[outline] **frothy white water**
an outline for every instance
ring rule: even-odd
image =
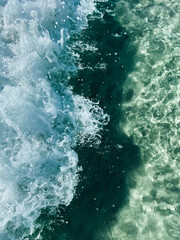
[[[78,171],[77,166],[78,156],[72,148],[79,142],[86,140],[93,139],[97,142],[99,138],[98,132],[106,122],[107,117],[98,105],[83,97],[77,95],[73,95],[72,90],[68,85],[70,75],[76,73],[75,59],[68,40],[74,33],[78,32],[87,25],[87,15],[95,11],[94,1],[88,0],[66,1],[54,0],[5,0],[0,2],[0,127],[1,131],[0,138],[0,239],[22,239],[35,231],[35,221],[40,215],[42,209],[49,207],[52,211],[60,204],[68,205],[73,198],[78,179]]]
[[[130,34],[131,39],[137,50],[135,57],[135,65],[132,72],[129,75],[124,87],[124,95],[131,95],[131,99],[124,101],[123,108],[126,120],[125,124],[119,123],[122,129],[140,148],[141,158],[143,162],[140,169],[130,173],[128,181],[131,187],[129,201],[125,207],[121,210],[118,216],[118,223],[111,230],[111,235],[112,239],[139,240],[176,240],[180,239],[180,204],[180,145],[179,130],[180,118],[179,114],[180,92],[179,74],[180,66],[179,26],[180,6],[179,1],[172,1],[160,0],[148,1],[120,1],[117,7],[119,15],[120,23],[124,25]]]

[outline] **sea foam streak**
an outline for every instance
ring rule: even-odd
[[[68,41],[73,34],[86,26],[87,20],[87,15],[92,13],[96,9],[92,0],[65,1],[55,0],[9,0],[0,2],[0,127],[1,131],[0,138],[0,239],[23,239],[33,233],[36,228],[34,222],[40,215],[42,209],[49,207],[53,210],[60,204],[68,205],[72,200],[78,179],[77,174],[77,164],[78,158],[76,153],[72,148],[76,146],[79,137],[81,142],[85,139],[98,139],[98,133],[106,121],[107,116],[98,105],[83,97],[73,94],[68,82],[70,75],[76,73],[75,60]]]

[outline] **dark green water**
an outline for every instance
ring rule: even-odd
[[[92,144],[76,147],[79,157],[79,166],[82,170],[79,177],[79,183],[76,189],[76,194],[70,205],[65,209],[60,208],[60,213],[48,220],[53,223],[43,231],[44,239],[65,240],[140,240],[150,240],[154,239],[161,240],[178,240],[180,231],[179,224],[179,127],[179,85],[177,81],[179,65],[178,46],[178,2],[149,1],[143,2],[130,0],[128,1],[119,1],[115,12],[115,2],[99,3],[98,8],[103,15],[102,19],[95,14],[89,20],[88,28],[74,39],[89,45],[94,44],[98,51],[83,50],[78,44],[75,48],[76,53],[79,54],[81,68],[76,76],[72,78],[70,82],[73,87],[74,92],[100,103],[99,104],[110,117],[110,121],[103,131],[100,145]],[[45,223],[48,215],[44,214]]]
[[[139,166],[140,162],[139,151],[137,146],[133,145],[132,141],[119,130],[119,120],[123,121],[123,115],[121,112],[121,102],[124,97],[122,87],[128,72],[132,70],[134,62],[133,57],[135,53],[135,49],[130,46],[130,42],[128,34],[116,19],[114,13],[115,3],[99,3],[98,9],[104,14],[103,19],[95,16],[89,19],[89,27],[79,36],[76,37],[81,41],[90,45],[94,43],[98,49],[97,52],[87,51],[83,51],[77,47],[76,50],[80,57],[82,65],[88,67],[79,71],[77,76],[70,80],[75,92],[91,99],[99,104],[110,117],[110,121],[102,133],[101,144],[97,148],[95,144],[77,147],[76,151],[79,156],[79,166],[83,169],[80,173],[79,183],[76,190],[76,194],[73,200],[69,206],[65,208],[60,208],[60,213],[56,216],[52,216],[48,221],[46,213],[41,217],[40,221],[48,222],[52,221],[52,225],[48,226],[42,235],[44,240],[82,240],[86,239],[91,240],[99,239],[96,235],[99,231],[104,232],[108,240],[108,228],[116,222],[116,214],[126,202],[129,190],[126,185],[126,177],[129,172]],[[100,69],[96,68],[98,63],[106,64],[106,69]],[[108,10],[112,10],[108,14]],[[127,99],[131,96],[127,95]]]

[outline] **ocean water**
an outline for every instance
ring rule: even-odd
[[[138,239],[149,240],[153,239],[162,240],[180,240],[180,159],[179,125],[180,121],[179,116],[179,93],[180,56],[179,27],[180,1],[163,1],[159,0],[151,1],[146,1],[120,1],[117,5],[117,12],[120,23],[123,24],[129,33],[131,39],[131,43],[136,48],[135,61],[132,71],[128,75],[123,87],[124,95],[122,110],[124,113],[124,120],[119,122],[120,127],[125,134],[130,137],[140,150],[141,166],[138,170],[132,171],[127,178],[130,191],[128,200],[124,207],[119,211],[117,223],[111,228],[111,235],[112,239],[117,239],[134,240]]]
[[[41,239],[42,226],[35,222],[44,210],[52,214],[57,212],[59,205],[65,206],[69,205],[75,193],[75,188],[78,182],[78,155],[74,149],[77,144],[83,144],[87,142],[98,145],[101,140],[100,132],[109,119],[108,115],[104,113],[97,103],[77,94],[73,93],[72,88],[68,83],[71,77],[77,73],[76,55],[73,49],[73,42],[69,41],[75,34],[79,34],[87,26],[87,16],[97,10],[93,1],[61,1],[57,0],[49,1],[40,0],[34,1],[9,0],[0,2],[0,63],[1,68],[0,83],[0,100],[1,104],[0,115],[1,134],[0,141],[0,214],[0,240],[25,239]]]
[[[178,81],[179,67],[179,11],[180,3],[176,1],[156,0],[152,1],[122,0],[118,1],[92,0],[0,0],[0,122],[1,126],[0,145],[0,240],[123,240],[152,240],[180,240],[179,213],[180,192],[179,179],[179,85]]]

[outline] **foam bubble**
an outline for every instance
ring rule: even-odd
[[[87,15],[92,13],[95,9],[94,2],[90,0],[74,1],[65,1],[55,0],[47,1],[41,0],[29,1],[9,0],[1,2],[0,7],[0,95],[1,108],[0,113],[0,125],[1,129],[0,146],[0,234],[0,239],[23,239],[43,227],[39,227],[34,223],[40,215],[42,209],[50,208],[53,212],[60,204],[68,205],[73,198],[78,180],[77,155],[73,148],[80,142],[92,140],[99,141],[100,137],[99,132],[107,121],[107,116],[98,105],[83,97],[73,94],[72,90],[68,85],[68,78],[77,72],[74,55],[70,47],[69,38],[87,25]],[[35,237],[40,238],[40,233]]]
[[[124,86],[125,97],[131,91],[131,97],[128,101],[124,101],[123,108],[126,120],[124,124],[120,123],[121,128],[128,136],[133,138],[135,144],[139,145],[143,164],[139,170],[132,173],[127,182],[130,183],[132,176],[136,182],[136,186],[130,190],[129,203],[118,213],[118,222],[112,229],[112,239],[124,239],[128,240],[143,239],[149,240],[154,239],[162,240],[179,239],[180,234],[179,219],[179,191],[180,187],[179,176],[179,151],[180,147],[179,134],[179,89],[180,85],[178,81],[179,71],[179,13],[179,2],[175,1],[167,1],[158,0],[153,1],[120,1],[117,6],[120,21],[127,29],[133,44],[137,48],[136,61],[133,71],[129,74]]]

